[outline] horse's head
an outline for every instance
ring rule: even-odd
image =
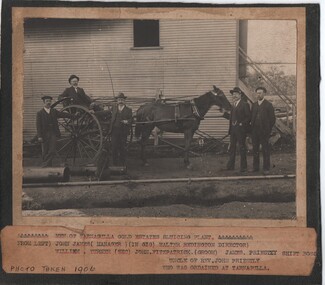
[[[219,106],[221,111],[222,112],[226,111],[230,111],[231,109],[231,105],[227,98],[222,90],[218,88],[214,85],[213,84],[213,89],[211,92],[215,97],[215,105]]]

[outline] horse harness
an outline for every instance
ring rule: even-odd
[[[194,99],[193,99],[189,102],[191,105],[192,113],[196,118],[200,120],[204,120],[204,119],[203,115],[202,117],[195,103]],[[175,107],[175,121],[176,123],[179,118],[182,118],[180,112],[179,105],[181,104],[176,104]],[[217,92],[211,91],[210,91],[213,95],[218,96],[220,95]]]
[[[194,101],[195,100],[190,100],[189,104],[190,104],[191,106],[192,114],[181,114],[180,109],[180,103],[176,103],[175,106],[175,111],[174,116],[176,124],[179,119],[184,119],[185,115],[187,118],[188,116],[193,114],[194,116],[200,120],[202,120],[205,118],[201,117],[201,116],[197,107]],[[183,104],[187,104],[189,103],[181,103]]]

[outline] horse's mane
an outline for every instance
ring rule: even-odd
[[[194,98],[193,100],[196,102],[204,101],[208,98],[211,97],[211,99],[214,95],[209,91],[205,93],[204,94]]]
[[[196,106],[200,109],[200,114],[202,117],[205,116],[205,115],[213,104],[212,102],[211,104],[211,99],[215,96],[209,91],[204,94],[198,97],[194,98],[194,102]]]

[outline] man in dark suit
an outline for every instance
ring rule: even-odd
[[[240,167],[240,171],[243,172],[247,171],[246,145],[246,138],[251,117],[250,107],[245,99],[245,95],[239,87],[235,87],[232,91],[231,89],[230,92],[233,96],[234,102],[233,107],[230,114],[229,131],[230,136],[229,159],[227,166],[227,170],[234,170],[235,167],[236,149],[238,143],[239,148],[241,160]]]
[[[60,112],[53,108],[51,108],[52,100],[53,98],[50,96],[43,96],[42,99],[44,103],[44,107],[37,113],[36,120],[37,134],[38,140],[42,145],[42,161],[43,159],[42,167],[52,167],[52,161],[55,155],[56,151],[56,147],[57,139],[61,136],[58,124],[58,118],[75,118],[75,115],[65,112]]]
[[[126,166],[126,147],[127,137],[129,133],[132,119],[132,110],[126,106],[125,102],[126,96],[120,92],[116,98],[117,100],[117,104],[113,106],[112,111],[112,117],[109,132],[111,134],[112,152],[113,164],[117,165],[121,164],[122,166]]]
[[[268,174],[270,167],[270,151],[269,140],[271,132],[276,120],[273,105],[268,101],[264,97],[267,91],[264,87],[259,87],[254,91],[256,92],[258,101],[252,104],[252,116],[251,123],[252,133],[253,155],[253,171],[259,171],[259,155],[260,145],[262,145],[263,161],[263,169],[265,174]]]
[[[92,99],[88,96],[87,96],[82,88],[78,87],[79,81],[79,77],[75,75],[71,75],[68,80],[70,85],[72,85],[70,87],[65,89],[63,93],[60,95],[58,99],[60,100],[64,98],[70,98],[70,100],[67,100],[63,101],[63,107],[74,104],[75,105],[81,105],[88,108],[92,102]]]

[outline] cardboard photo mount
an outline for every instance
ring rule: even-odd
[[[108,229],[135,226],[148,228],[163,235],[168,228],[183,227],[187,231],[193,228],[193,236],[202,227],[207,228],[212,227],[211,233],[228,226],[230,231],[238,229],[239,233],[249,234],[249,228],[255,227],[263,232],[263,228],[280,228],[284,230],[294,228],[304,236],[310,236],[308,240],[314,246],[316,254],[313,268],[308,277],[244,276],[248,273],[235,276],[222,275],[227,273],[223,272],[216,275],[209,271],[207,275],[200,277],[187,272],[178,271],[170,275],[160,270],[142,271],[141,269],[128,272],[132,274],[148,274],[149,280],[163,283],[168,280],[178,280],[178,282],[204,280],[208,283],[214,280],[223,280],[269,282],[280,279],[282,284],[287,284],[303,278],[317,283],[320,279],[320,235],[319,168],[319,100],[318,96],[319,68],[319,5],[256,5],[233,5],[165,4],[115,3],[80,3],[66,2],[55,6],[53,2],[3,1],[2,22],[2,85],[1,108],[1,137],[6,139],[1,141],[1,163],[9,167],[1,167],[1,227],[13,225],[18,227],[2,232],[21,233],[25,226],[29,226],[26,232],[47,226],[69,227],[69,230],[87,232],[87,225],[93,225]],[[290,221],[275,220],[221,219],[212,220],[206,219],[152,218],[72,217],[67,218],[55,217],[23,217],[21,211],[22,171],[23,75],[23,54],[24,34],[23,25],[26,18],[124,19],[150,19],[154,18],[183,19],[267,19],[271,20],[288,19],[295,20],[297,24],[297,132],[296,207],[297,219]],[[107,277],[107,279],[93,275],[88,277],[90,282],[109,280],[122,280],[126,277]],[[17,250],[17,244],[8,244],[7,249],[3,247],[9,236],[2,236],[2,249],[3,254],[10,249]],[[283,239],[283,244],[290,244],[292,236],[273,235],[273,242],[278,238]],[[74,272],[51,272],[65,275],[66,280],[77,281],[78,277],[65,274]],[[93,274],[129,274],[126,272],[116,270],[108,273],[104,270]],[[134,284],[141,283],[141,276],[133,275],[132,280]],[[3,273],[0,277],[9,282],[11,276]],[[27,275],[30,280],[40,280],[32,275]],[[300,275],[297,271],[288,275]],[[54,280],[47,276],[48,283]],[[8,256],[3,256],[3,264]],[[118,256],[117,262],[123,262]],[[22,274],[34,272],[17,272]],[[193,274],[204,273],[193,271]],[[283,275],[277,271],[276,275]],[[314,233],[309,232],[313,229]]]

